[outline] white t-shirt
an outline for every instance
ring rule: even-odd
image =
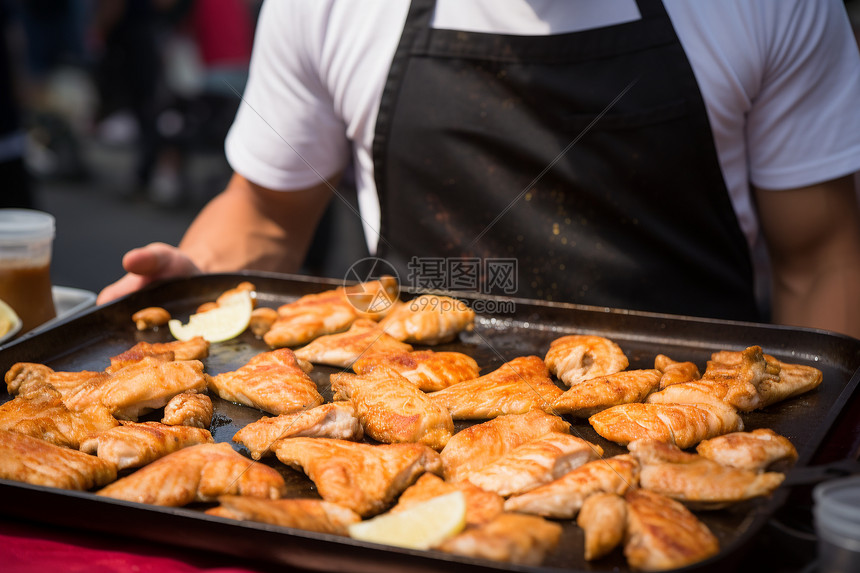
[[[664,4],[692,66],[707,109],[722,170],[737,216],[752,249],[759,231],[748,185],[779,190],[812,184],[860,171],[860,58],[842,2],[836,0],[746,0],[665,0]],[[379,102],[409,5],[409,0],[278,0],[266,2],[261,12],[244,101],[226,140],[226,154],[234,170],[257,184],[280,191],[307,188],[347,167],[352,153],[362,221],[369,248],[374,253],[378,238],[380,208],[374,181],[371,150]],[[584,30],[640,19],[635,0],[438,0],[432,24],[436,28],[522,35],[542,35]]]

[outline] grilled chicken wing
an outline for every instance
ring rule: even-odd
[[[173,397],[165,406],[162,424],[181,426],[188,426],[200,428],[209,428],[214,412],[212,401],[208,395],[196,392],[187,391]]]
[[[78,451],[58,446],[42,440],[18,433],[0,430],[0,478],[32,484],[65,489],[86,490],[106,484],[116,479],[116,467],[111,463]]]
[[[458,333],[464,330],[469,330],[473,327],[475,312],[463,302],[449,297],[425,294],[407,302],[398,302],[380,323],[380,328],[397,340],[413,343],[432,345],[450,341],[456,337]]]
[[[60,393],[51,387],[47,387],[44,392],[21,395],[8,402],[0,405],[0,429],[11,431],[47,441],[58,446],[78,449],[83,441],[91,434],[105,431],[119,424],[106,408],[97,404],[80,411],[70,411],[63,402]]]
[[[222,495],[239,495],[275,499],[282,497],[287,492],[284,480],[275,469],[248,459],[234,451],[227,442],[187,447],[165,456],[98,491],[97,495],[130,501],[165,506],[182,506],[194,502],[212,502]]]
[[[603,456],[602,447],[566,433],[550,432],[516,448],[493,462],[469,474],[466,479],[473,484],[485,490],[494,492],[505,497],[521,494],[552,481],[586,463]]]
[[[624,498],[614,493],[603,492],[590,495],[584,502],[577,516],[577,524],[584,530],[585,540],[584,558],[588,561],[599,559],[610,552],[621,543],[626,529],[627,509]]]
[[[260,409],[277,415],[290,413],[313,407],[323,403],[324,399],[318,392],[316,384],[307,374],[311,368],[310,364],[298,359],[291,350],[283,348],[256,355],[238,370],[219,374],[210,378],[209,385],[210,389],[223,399]]]
[[[549,432],[569,433],[571,425],[561,418],[536,409],[523,414],[501,416],[486,422],[463,429],[452,437],[440,454],[444,467],[444,476],[448,481],[455,482],[463,480],[471,473],[497,460],[516,448]]]
[[[639,464],[636,459],[628,454],[607,458],[589,462],[553,481],[523,494],[508,498],[505,502],[505,510],[538,515],[551,518],[568,519],[574,518],[588,496],[601,492],[609,492],[621,495],[639,483]]]
[[[446,407],[437,403],[405,378],[392,369],[380,366],[364,377],[343,372],[331,375],[331,386],[335,400],[350,399],[366,434],[375,440],[384,443],[395,443],[418,442],[440,451],[455,432],[453,419]]]
[[[399,285],[397,280],[394,276],[385,275],[376,280],[367,281],[343,287],[347,299],[358,312],[359,317],[378,321],[382,319],[396,307],[399,291]]]
[[[413,352],[378,353],[367,356],[363,356],[354,362],[352,367],[356,374],[363,375],[369,374],[376,367],[384,365],[395,370],[423,391],[430,392],[441,390],[456,383],[477,378],[479,374],[479,367],[475,360],[465,354],[454,352],[412,351]]]
[[[457,383],[445,389],[428,394],[436,403],[445,406],[451,413],[455,419],[487,419],[508,414],[523,414],[534,408],[549,409],[554,400],[563,393],[553,382],[543,361],[537,356],[518,357],[502,365],[497,370],[475,379]]]
[[[274,417],[264,417],[257,421],[247,425],[234,434],[233,441],[243,445],[250,450],[251,456],[255,460],[267,455],[274,455],[270,448],[276,440],[294,437],[321,437],[357,441],[363,437],[363,428],[351,403],[347,401],[338,401],[320,405],[306,410]]]
[[[706,370],[701,379],[672,385],[648,397],[649,403],[677,404],[717,403],[721,401],[743,412],[749,412],[761,406],[762,398],[759,392],[759,386],[767,380],[777,380],[777,376],[768,365],[760,347],[752,346],[744,350],[738,362],[719,362],[713,359],[708,362]]]
[[[695,363],[691,362],[681,362],[673,360],[667,356],[659,353],[655,358],[655,368],[661,372],[660,389],[664,389],[669,386],[676,384],[693,381],[702,377]]]
[[[546,557],[558,544],[562,530],[560,525],[538,517],[511,513],[502,513],[490,522],[474,528],[468,528],[463,532],[443,542],[437,549],[447,553],[530,566],[540,565]]]
[[[48,390],[48,394],[51,395],[50,388],[59,391],[64,397],[90,382],[108,378],[108,373],[91,371],[69,372],[57,372],[45,365],[36,363],[19,362],[13,365],[5,374],[5,380],[9,394],[13,396],[18,395],[25,396],[42,393]]]
[[[823,379],[822,371],[814,367],[783,362],[765,353],[764,357],[767,363],[767,371],[771,376],[764,377],[757,388],[761,399],[758,408],[763,408],[778,402],[810,391],[818,387]],[[744,359],[743,352],[721,351],[713,354],[711,359],[717,362],[731,364],[742,363]]]
[[[577,417],[586,418],[610,407],[616,405],[643,401],[660,383],[661,375],[658,370],[630,370],[588,379],[577,383],[557,398],[552,404],[552,410],[559,414],[569,414]]]
[[[143,466],[180,449],[200,444],[214,442],[209,430],[185,426],[170,426],[155,422],[146,422],[140,423],[126,422],[121,425],[87,438],[81,445],[81,451],[95,455],[116,465],[118,470]]]
[[[615,406],[590,417],[589,422],[598,434],[611,441],[624,445],[636,439],[654,439],[674,444],[683,449],[691,447],[703,440],[743,429],[743,422],[734,408],[718,401],[711,404],[704,403],[694,404],[668,404],[636,403]]]
[[[796,461],[798,454],[793,444],[786,438],[769,429],[757,429],[750,432],[735,432],[701,442],[697,447],[698,454],[725,466],[756,471],[760,471],[777,464],[784,466],[790,466]]]
[[[304,360],[317,364],[322,364],[346,368],[351,366],[358,358],[381,352],[407,352],[412,350],[411,346],[396,340],[382,331],[376,322],[366,319],[360,319],[355,321],[347,332],[322,336],[316,339],[306,346],[296,350],[296,356]]]
[[[425,473],[412,485],[401,494],[396,505],[389,512],[395,513],[436,497],[457,491],[462,491],[466,502],[466,525],[480,525],[489,522],[502,513],[504,500],[501,496],[489,491],[484,490],[466,481],[451,483],[432,473]]]
[[[272,448],[279,460],[289,466],[302,471],[314,482],[320,495],[324,500],[350,508],[364,518],[383,512],[395,498],[423,473],[429,471],[440,475],[442,470],[439,454],[430,448],[421,444],[391,444],[375,445],[323,438],[305,438],[299,437],[276,441]]]
[[[568,335],[552,341],[545,358],[548,369],[568,386],[573,386],[584,380],[615,373],[626,369],[628,365],[628,359],[619,346],[611,340],[605,337],[586,335]]]
[[[116,417],[121,419],[136,420],[141,415],[151,410],[165,406],[169,400],[176,395],[188,390],[201,391],[205,390],[208,376],[204,374],[202,362],[195,360],[164,362],[152,357],[147,357],[110,373],[107,377],[95,379],[64,396],[64,401],[71,410],[84,409],[94,404],[102,404]]]
[[[673,569],[701,561],[719,552],[718,540],[703,523],[681,504],[660,494],[643,489],[631,489],[625,496],[627,503],[627,529],[624,552],[630,566],[637,570],[653,571]]]
[[[110,358],[110,365],[105,371],[113,372],[141,360],[146,357],[152,357],[161,358],[166,361],[175,360],[201,360],[209,356],[210,343],[202,337],[198,336],[185,341],[175,341],[164,343],[150,343],[141,341],[126,351]]]
[[[756,497],[769,495],[785,479],[782,473],[762,473],[725,466],[696,454],[687,453],[670,444],[651,440],[637,440],[628,445],[630,452],[639,460],[642,467],[640,478],[641,487],[680,501],[694,508],[711,509],[723,507],[728,504]]]
[[[299,498],[271,500],[251,497],[226,495],[218,498],[220,505],[205,512],[208,514],[237,520],[252,521],[305,530],[344,536],[348,535],[348,526],[361,520],[359,515],[347,508],[323,500]]]
[[[304,344],[319,336],[339,332],[348,328],[358,317],[357,309],[349,302],[342,287],[321,293],[305,295],[297,300],[281,306],[277,309],[278,317],[263,337],[264,341],[273,348],[279,348]]]

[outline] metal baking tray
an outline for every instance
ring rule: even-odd
[[[433,349],[465,352],[476,359],[483,374],[518,356],[534,354],[543,357],[552,339],[571,333],[599,334],[614,339],[630,358],[630,368],[652,368],[655,355],[661,352],[677,360],[692,360],[702,368],[712,352],[723,349],[738,350],[754,344],[782,360],[816,366],[824,372],[824,382],[817,390],[761,411],[742,415],[747,430],[768,426],[791,439],[799,451],[798,467],[807,466],[860,380],[860,340],[823,331],[665,315],[556,303],[464,295],[460,298],[479,308],[474,331],[461,334],[458,340]],[[396,571],[608,571],[629,569],[620,550],[592,564],[583,560],[583,532],[571,521],[565,522],[559,546],[540,567],[527,567],[450,555],[432,551],[414,551],[270,525],[222,519],[202,513],[209,505],[167,508],[101,498],[89,492],[75,492],[0,480],[0,513],[17,518],[98,531],[309,569],[361,572]],[[112,303],[62,321],[47,330],[28,335],[0,351],[0,370],[5,373],[16,361],[41,362],[59,371],[100,370],[109,365],[109,359],[140,341],[156,342],[173,340],[167,329],[138,332],[130,318],[134,311],[150,305],[164,306],[173,316],[184,320],[202,303],[248,279],[257,286],[259,305],[275,307],[308,293],[318,292],[340,285],[341,281],[279,274],[241,273],[200,276],[156,284]],[[720,554],[683,570],[723,570],[736,564],[769,517],[785,502],[789,489],[783,486],[769,498],[748,501],[720,511],[696,512],[720,540]],[[204,364],[209,375],[235,369],[269,347],[248,331],[235,340],[213,345]],[[216,412],[211,429],[216,441],[229,441],[237,430],[265,413],[213,397]],[[274,460],[265,461],[285,475],[293,496],[315,496],[313,484],[303,475]],[[626,450],[598,436],[585,420],[571,419],[574,434],[601,445],[609,456]],[[338,369],[317,366],[311,374],[324,397],[330,401],[329,375]],[[0,403],[11,399],[3,388]]]

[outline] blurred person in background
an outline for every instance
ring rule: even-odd
[[[564,3],[540,0],[396,1],[279,0],[265,3],[260,17],[248,85],[225,147],[235,173],[226,189],[200,213],[177,248],[157,243],[125,254],[126,276],[100,293],[102,303],[161,278],[240,269],[296,271],[343,170],[353,161],[368,247],[408,277],[411,258],[486,259],[504,257],[518,261],[517,296],[639,310],[823,328],[860,336],[860,220],[852,181],[860,166],[860,59],[842,1],[772,0],[719,2],[623,0]],[[752,256],[766,244],[770,259],[768,310],[758,297]]]

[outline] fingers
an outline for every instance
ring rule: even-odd
[[[97,303],[102,304],[140,289],[152,282],[160,279],[184,277],[199,273],[199,270],[189,258],[177,248],[163,243],[152,243],[143,247],[131,250],[123,258],[123,265],[127,273],[124,277],[104,288],[97,297]]]
[[[106,287],[98,294],[97,301],[99,305],[106,303],[138,290],[142,288],[152,280],[144,276],[132,274],[126,274],[122,278]]]

